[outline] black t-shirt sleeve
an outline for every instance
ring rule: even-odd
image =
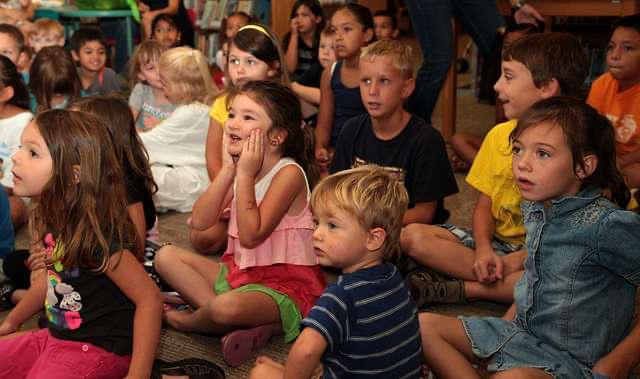
[[[323,70],[323,68],[320,63],[314,63],[311,67],[300,76],[297,81],[300,84],[309,87],[319,88],[320,86],[321,77]]]
[[[347,121],[344,125],[342,131],[338,137],[334,151],[334,156],[329,170],[330,174],[349,169],[352,167],[354,156],[353,148],[358,131],[360,129],[363,117],[361,116],[355,116]]]
[[[414,195],[412,201],[414,203],[429,202],[440,200],[447,196],[457,193],[458,189],[456,181],[447,157],[444,141],[439,132],[432,127],[426,124],[422,126],[413,167],[414,171],[411,176],[414,178],[412,185],[412,191]]]
[[[145,177],[137,174],[129,169],[125,179],[126,188],[128,197],[128,204],[131,205],[138,202],[142,202],[147,230],[151,229],[154,226],[156,217],[156,210],[153,201],[152,195],[146,188]]]

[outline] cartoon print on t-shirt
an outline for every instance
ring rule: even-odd
[[[70,285],[62,282],[60,274],[64,271],[64,274],[71,277],[75,277],[79,276],[79,269],[65,270],[59,260],[56,260],[53,266],[50,266],[47,271],[47,282],[48,288],[45,303],[46,315],[51,323],[62,329],[78,329],[82,323],[82,319],[79,312],[82,308],[81,295]],[[63,244],[56,244],[50,232],[45,238],[45,251],[49,257],[54,259],[63,255]]]

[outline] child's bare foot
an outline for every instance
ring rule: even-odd
[[[256,360],[256,364],[264,364],[280,368],[285,368],[283,367],[285,366],[280,363],[275,361],[269,357],[267,356],[259,356]]]
[[[177,310],[173,308],[169,307],[165,307],[163,314],[163,321],[175,329],[182,331],[192,331],[191,324],[191,316],[193,315],[193,311],[189,310]]]

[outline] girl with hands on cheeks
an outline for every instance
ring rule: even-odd
[[[283,333],[286,342],[292,341],[299,334],[299,323],[325,288],[325,281],[314,251],[312,238],[314,227],[309,204],[311,186],[317,181],[318,173],[313,154],[311,132],[303,127],[300,106],[295,94],[288,88],[272,81],[250,81],[229,94],[229,115],[224,127],[222,167],[193,208],[191,226],[196,230],[205,230],[215,224],[230,206],[227,248],[219,263],[171,245],[161,248],[155,259],[155,269],[180,295],[191,307],[189,311],[166,310],[164,314],[165,321],[178,330],[227,334],[222,339],[223,357],[230,366],[238,366],[257,349],[265,345],[273,333]]]

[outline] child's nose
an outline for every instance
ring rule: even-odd
[[[522,171],[530,171],[531,167],[531,159],[529,154],[523,153],[520,157],[516,158],[514,156],[514,159],[516,159],[516,164],[518,169]]]
[[[369,93],[370,95],[374,95],[378,93],[379,88],[378,85],[376,81],[372,81],[369,88]]]

